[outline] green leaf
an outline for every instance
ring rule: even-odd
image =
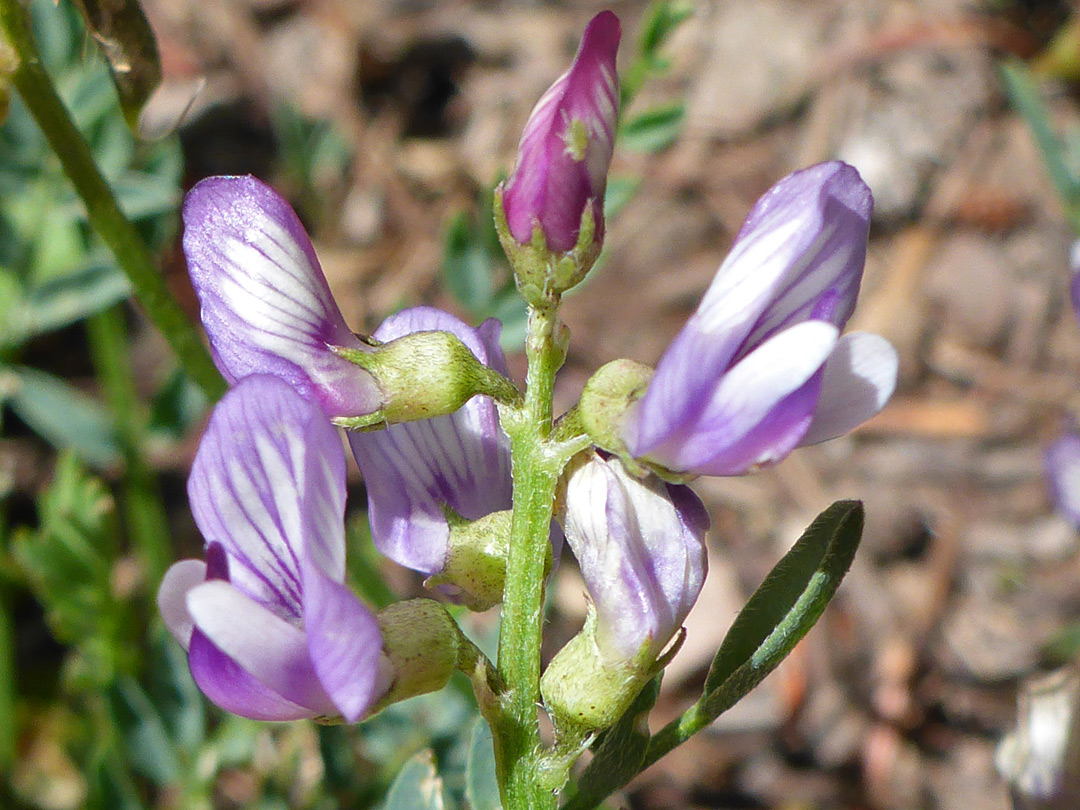
[[[442,275],[449,291],[462,306],[473,313],[479,313],[490,305],[495,292],[493,266],[486,240],[469,215],[462,211],[451,220],[445,237]]]
[[[100,402],[78,391],[56,377],[34,369],[14,366],[11,371],[15,378],[9,402],[14,411],[27,425],[57,448],[74,450],[90,465],[99,468],[110,468],[119,464],[121,457],[110,416]]]
[[[79,673],[88,688],[97,688],[110,682],[118,670],[133,653],[123,634],[128,605],[116,599],[112,589],[113,564],[119,545],[119,532],[113,499],[100,480],[86,473],[72,454],[66,452],[58,460],[54,480],[38,499],[39,527],[35,532],[24,528],[14,539],[12,554],[44,609],[50,627],[58,640],[75,646],[81,655],[83,665]]]
[[[669,146],[679,137],[684,121],[685,107],[681,102],[648,110],[629,119],[620,125],[618,137],[622,146],[633,151],[648,153],[657,153]]]
[[[709,695],[738,681],[745,681],[746,688],[739,689],[740,698],[776,667],[821,616],[851,564],[861,538],[864,516],[862,504],[857,501],[838,501],[817,517],[791,549],[775,566],[740,612],[717,652],[706,680],[704,694]]]
[[[578,781],[578,791],[591,795],[603,790],[605,784],[625,784],[639,772],[644,761],[650,737],[647,718],[659,695],[662,672],[644,688],[615,726],[604,732],[593,747],[595,756]]]
[[[1020,60],[1010,59],[998,64],[1004,90],[1012,105],[1027,124],[1040,151],[1047,170],[1070,215],[1074,229],[1080,230],[1080,179],[1068,167],[1061,142],[1055,134],[1050,123],[1049,113],[1039,93],[1038,85],[1028,68]]]
[[[444,810],[445,806],[441,779],[437,776],[432,750],[423,750],[407,761],[389,788],[383,810]]]
[[[500,345],[506,352],[517,352],[523,350],[527,331],[528,311],[526,302],[519,296],[511,283],[496,298],[487,314],[498,319],[504,325],[500,337]]]
[[[131,292],[130,282],[114,265],[93,263],[39,285],[33,286],[27,292],[18,291],[13,294],[21,296],[0,314],[0,345],[9,346],[18,345],[35,336],[64,327],[127,298]]]
[[[694,6],[692,2],[665,0],[652,4],[646,12],[639,40],[639,51],[642,56],[648,58],[656,58],[660,49],[675,30],[693,14]]]
[[[466,779],[465,794],[470,810],[501,810],[502,806],[496,774],[492,733],[488,724],[482,717],[478,717],[472,731],[466,769]]]
[[[115,725],[120,731],[126,755],[134,770],[160,787],[164,787],[180,781],[183,771],[177,750],[160,715],[138,683],[131,677],[121,677],[115,681],[107,693],[110,709]]]

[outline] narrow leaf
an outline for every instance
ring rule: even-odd
[[[622,123],[619,129],[620,144],[625,148],[644,153],[657,153],[669,146],[677,139],[682,129],[685,115],[685,106],[679,103],[654,108],[638,114]]]
[[[466,767],[465,796],[470,810],[502,810],[497,780],[492,733],[486,721],[482,717],[478,717],[472,731]]]
[[[738,615],[715,657],[706,680],[704,694],[709,695],[724,685],[741,666],[752,665],[759,671],[767,664],[771,672],[820,617],[851,564],[861,536],[863,521],[863,507],[859,501],[838,501],[818,516],[791,549],[774,567]],[[780,651],[784,653],[774,660],[768,657]]]
[[[112,427],[112,422],[104,408],[98,401],[76,390],[58,378],[31,368],[20,367],[12,369],[16,379],[16,385],[9,402],[19,417],[36,432],[56,447],[73,449],[89,464],[100,469],[113,467],[119,464],[121,458]]]
[[[113,719],[122,736],[127,757],[133,768],[161,788],[179,781],[183,772],[177,749],[170,737],[162,718],[137,682],[129,677],[122,677],[116,681],[107,694]]]
[[[423,750],[407,761],[390,787],[384,805],[384,810],[444,810],[445,804],[442,787],[442,781],[437,775],[434,763],[434,756],[431,750]]]
[[[1048,111],[1040,96],[1038,86],[1030,72],[1019,60],[1010,60],[1000,63],[999,70],[1005,92],[1011,104],[1026,122],[1039,149],[1050,177],[1074,221],[1080,213],[1077,209],[1080,198],[1080,181],[1067,165],[1061,143],[1051,127]]]

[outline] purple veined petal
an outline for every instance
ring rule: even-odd
[[[219,650],[197,629],[191,638],[189,653],[189,666],[193,677],[200,690],[213,702],[224,710],[250,719],[268,721],[283,721],[309,718],[317,715],[311,709],[292,703],[260,683],[230,658]]]
[[[809,445],[825,441],[847,433],[880,411],[891,397],[896,385],[899,363],[899,359],[895,349],[885,338],[872,334],[855,332],[842,337],[825,365],[820,395],[810,426],[800,441],[800,445]]]
[[[295,213],[277,193],[253,177],[211,177],[197,184],[185,197],[183,245],[194,287],[200,299],[202,317],[218,367],[231,384],[251,374],[266,373],[283,378],[306,398],[317,400],[330,416],[353,416],[371,413],[381,408],[381,396],[373,376],[335,355],[328,346],[363,347],[346,325],[327,284],[311,244]]]
[[[200,560],[182,560],[169,567],[158,590],[157,603],[163,620],[167,628],[176,640],[187,650],[190,644],[194,623],[187,609],[186,600],[188,592],[207,579],[207,564]]]
[[[383,641],[375,616],[347,587],[329,576],[311,561],[303,567],[304,617],[309,656],[320,683],[343,717],[350,722],[358,720],[391,684],[388,678],[380,678]]]
[[[643,481],[630,476],[617,459],[604,460],[597,456],[574,471],[568,483],[565,512],[567,541],[573,549],[597,613],[597,641],[604,656],[612,661],[633,659],[647,641],[652,655],[657,655],[684,620],[701,590],[707,564],[703,537],[710,521],[702,504],[688,488],[666,484],[654,476]]]
[[[836,346],[839,335],[836,327],[824,321],[808,321],[789,328],[768,340],[715,381],[706,401],[698,409],[699,416],[680,425],[675,423],[666,431],[670,437],[664,443],[652,448],[643,445],[639,438],[647,411],[642,407],[631,413],[626,440],[631,452],[672,470],[711,475],[739,474],[754,465],[777,460],[796,446],[810,424],[818,396],[818,383],[814,378]]]
[[[282,380],[264,374],[243,379],[216,406],[197,452],[188,484],[189,501],[197,524],[208,544],[221,544],[230,559],[230,580],[238,589],[282,617],[296,622],[302,617],[300,560],[306,545],[329,577],[344,581],[344,553],[345,460],[337,433],[317,404],[306,401]]]
[[[1044,469],[1051,496],[1057,508],[1065,518],[1075,526],[1080,527],[1080,435],[1071,430],[1051,444],[1046,450],[1044,456]]]
[[[569,251],[576,243],[585,205],[592,200],[598,239],[603,233],[602,205],[617,123],[619,97],[616,57],[621,31],[619,19],[607,10],[595,16],[585,29],[580,48],[570,68],[552,85],[535,106],[524,129],[513,171],[505,186],[503,200],[510,232],[519,243],[531,241],[534,224],[539,221],[551,251]],[[573,131],[574,121],[587,132],[586,144],[576,143]]]
[[[1072,279],[1070,287],[1071,301],[1074,313],[1078,317],[1080,317],[1080,240],[1076,240],[1071,247],[1070,252],[1070,268],[1072,275]]]
[[[261,685],[289,702],[308,709],[311,715],[336,715],[337,709],[324,689],[313,666],[304,631],[243,594],[230,583],[220,580],[210,580],[189,591],[187,600],[188,608],[197,629],[213,646]]]
[[[666,427],[694,419],[714,382],[732,366],[772,336],[798,322],[812,318],[823,294],[837,298],[828,319],[840,329],[851,315],[861,278],[873,198],[855,169],[840,162],[823,163],[787,176],[772,188],[756,203],[698,308],[661,358],[656,373],[641,403],[644,431],[639,439],[644,447],[656,446],[667,439]]]
[[[394,425],[372,433],[349,433],[349,441],[367,487],[370,520],[375,544],[382,553],[401,564],[430,576],[442,570],[446,559],[449,529],[441,504],[445,503],[468,520],[511,507],[509,442],[499,425],[497,409],[490,398],[477,396],[452,415]],[[505,369],[505,360],[498,344],[498,325],[489,322],[475,330],[449,314],[427,306],[399,312],[386,320],[373,335],[385,342],[416,331],[443,330],[456,334],[480,361],[496,369]]]

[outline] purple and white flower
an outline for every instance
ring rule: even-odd
[[[617,123],[619,98],[616,55],[621,33],[620,21],[611,11],[604,11],[594,17],[586,28],[577,54],[569,70],[550,87],[533,109],[520,140],[515,166],[503,189],[503,204],[509,232],[521,245],[532,242],[534,227],[540,226],[549,250],[566,253],[576,246],[586,206],[591,206],[595,225],[594,240],[598,245],[604,232],[603,201]]]
[[[676,473],[733,476],[782,459],[795,447],[820,442],[848,432],[884,407],[895,386],[898,364],[896,352],[883,337],[867,333],[840,334],[853,311],[862,276],[872,205],[871,192],[853,167],[832,161],[791,174],[768,191],[753,208],[698,308],[664,354],[643,396],[628,408],[622,427],[622,436],[630,455]]]
[[[487,396],[475,396],[453,414],[395,425],[373,432],[350,432],[349,441],[367,488],[370,520],[374,542],[380,551],[398,563],[430,576],[442,572],[448,555],[449,527],[444,505],[469,521],[512,507],[509,441],[500,427],[496,404]],[[492,318],[474,330],[452,315],[430,307],[415,307],[390,316],[373,335],[383,343],[416,332],[440,330],[455,334],[480,362],[505,375],[507,371],[499,340],[501,324]]]
[[[1044,455],[1044,470],[1051,497],[1058,511],[1075,526],[1080,527],[1080,437],[1075,428],[1072,428],[1046,448]]]
[[[681,626],[701,591],[707,566],[704,536],[711,522],[705,507],[689,487],[667,483],[655,476],[640,479],[628,473],[619,459],[595,456],[574,470],[567,481],[564,526],[567,541],[576,557],[596,614],[595,635],[600,654],[607,665],[637,660],[644,653],[651,664]]]
[[[382,395],[373,376],[332,352],[331,347],[365,348],[347,326],[333,298],[310,241],[294,210],[275,191],[251,176],[241,177],[211,177],[200,182],[187,194],[183,208],[184,231],[183,246],[215,362],[230,385],[251,374],[267,373],[284,379],[306,398],[316,400],[331,417],[363,416],[382,408]]]
[[[211,700],[228,711],[254,719],[281,720],[326,716],[354,721],[365,714],[390,686],[393,671],[382,652],[383,643],[377,619],[345,585],[345,457],[337,432],[318,405],[304,400],[285,380],[257,374],[241,380],[216,406],[197,452],[187,487],[194,518],[206,541],[206,562],[185,559],[169,568],[157,597],[165,625],[187,650],[194,680]]]

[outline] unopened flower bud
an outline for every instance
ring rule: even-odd
[[[514,169],[496,199],[496,222],[502,243],[516,269],[518,286],[526,296],[548,290],[562,292],[578,283],[598,256],[604,232],[603,202],[618,116],[619,89],[615,62],[621,31],[617,16],[607,10],[595,16],[586,29],[578,52],[569,70],[554,83],[533,109],[522,136]]]
[[[458,626],[442,605],[430,599],[414,599],[393,604],[380,611],[376,616],[383,640],[383,652],[391,666],[394,676],[389,689],[374,711],[392,703],[440,689],[447,683],[457,666],[462,640]]]
[[[588,732],[608,727],[618,719],[650,678],[667,662],[663,654],[699,595],[706,568],[704,536],[710,521],[702,504],[688,487],[666,483],[653,475],[642,481],[629,474],[620,461],[593,455],[571,472],[565,495],[565,529],[567,541],[576,555],[592,604],[584,629],[556,655],[540,681],[546,707],[560,731]]]

